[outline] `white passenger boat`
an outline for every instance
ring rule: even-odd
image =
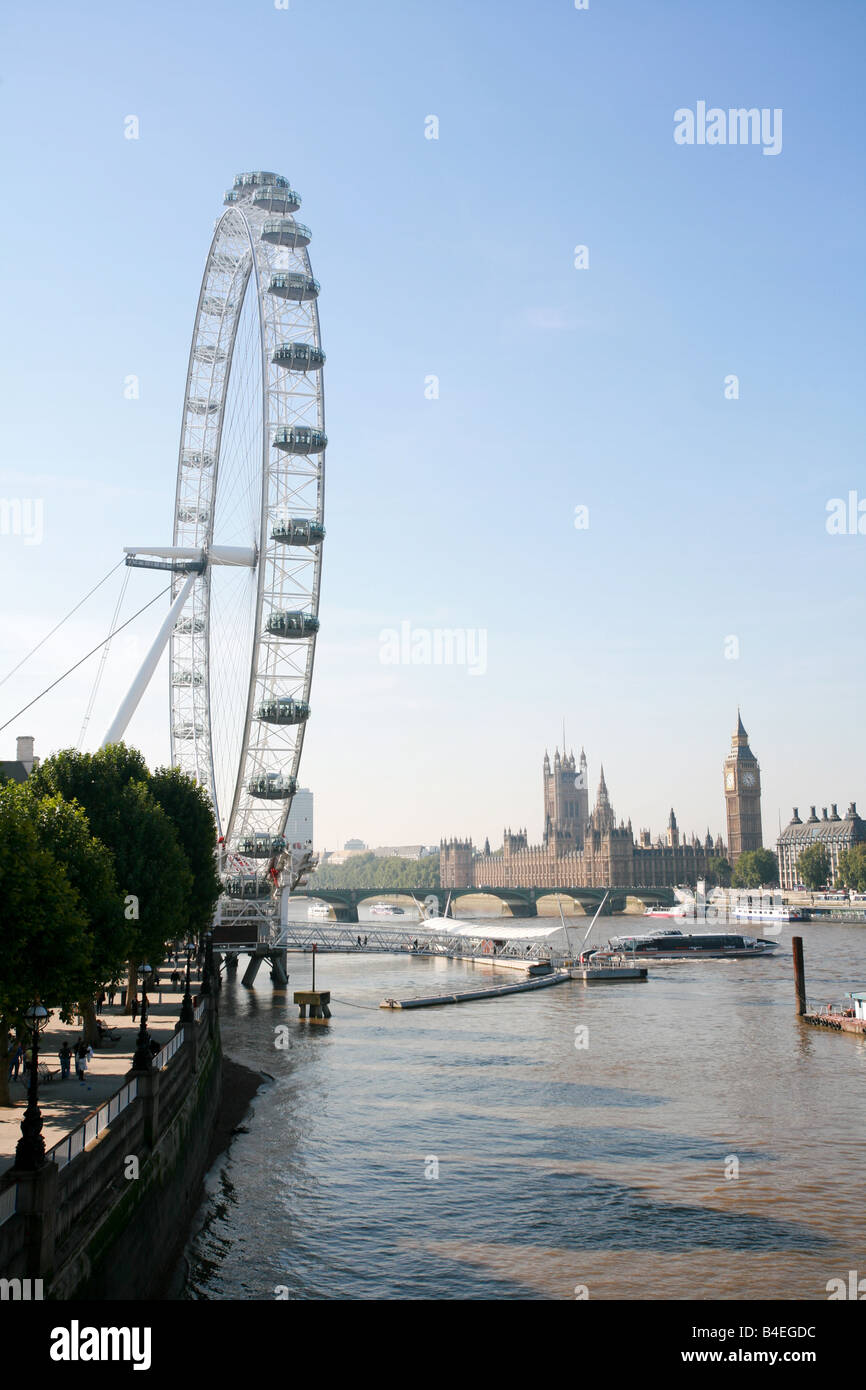
[[[676,929],[648,933],[614,937],[609,940],[607,950],[596,954],[603,960],[615,955],[622,957],[626,962],[745,958],[771,954],[779,948],[777,942],[731,933],[684,933]]]
[[[383,902],[372,905],[369,911],[372,916],[385,917],[393,917],[405,915],[405,910],[401,907],[397,905]]]
[[[791,922],[804,920],[805,914],[801,908],[779,905],[775,905],[767,907],[761,907],[736,906],[731,909],[730,918],[736,920],[762,922]]]

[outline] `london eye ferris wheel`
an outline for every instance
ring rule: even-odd
[[[316,639],[324,525],[325,426],[317,284],[307,251],[312,232],[294,217],[302,201],[283,176],[261,171],[237,175],[213,234],[199,294],[188,364],[170,546],[128,546],[127,565],[172,570],[172,607],[158,638],[103,743],[119,739],[168,640],[171,760],[207,788],[229,859],[271,859],[285,848],[285,830],[297,780],[309,704]]]

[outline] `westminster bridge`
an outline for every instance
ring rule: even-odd
[[[633,904],[673,906],[676,900],[672,887],[575,888],[569,887],[532,887],[439,889],[429,888],[320,888],[292,894],[288,900],[290,915],[293,903],[303,907],[320,901],[329,905],[338,921],[358,922],[358,908],[381,902],[411,906],[414,899],[430,908],[437,902],[437,916],[459,916],[459,902],[465,898],[489,897],[499,903],[503,914],[518,918],[537,917],[539,901],[553,896],[569,901],[574,907],[563,909],[571,915],[577,912],[594,914],[606,895],[610,895],[602,910],[602,916],[625,912],[630,898]]]

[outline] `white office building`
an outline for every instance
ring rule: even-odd
[[[294,794],[286,828],[286,837],[290,846],[298,845],[312,848],[314,835],[314,800],[312,790],[301,788]]]

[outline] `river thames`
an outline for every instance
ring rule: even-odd
[[[803,936],[809,999],[828,1000],[866,985],[866,926],[807,923],[783,928],[776,957],[651,965],[648,981],[589,986],[574,982],[523,995],[403,1014],[378,1009],[380,1000],[516,982],[513,970],[418,957],[319,955],[316,984],[331,990],[333,1019],[326,1025],[299,1022],[290,991],[309,987],[311,957],[289,956],[289,992],[275,993],[265,970],[251,991],[230,974],[221,993],[222,1042],[227,1055],[274,1078],[256,1099],[253,1113],[209,1176],[207,1195],[187,1251],[186,1299],[329,1299],[826,1299],[828,1280],[866,1273],[866,1214],[863,1202],[863,1137],[866,1132],[866,1040],[807,1027],[796,1017],[790,943],[792,931]],[[640,929],[635,917],[604,919],[604,935]],[[288,1048],[276,1048],[279,1025],[288,1025]]]

